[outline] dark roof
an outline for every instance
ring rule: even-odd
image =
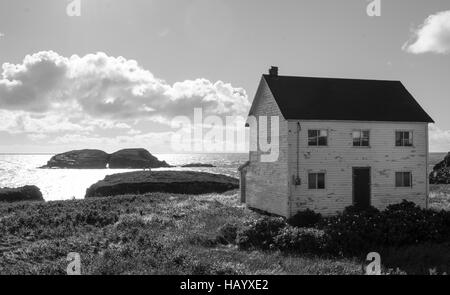
[[[400,81],[365,80],[355,79],[327,78],[299,77],[263,75],[285,119],[335,120],[378,121],[409,122],[434,122],[432,118],[426,113]]]

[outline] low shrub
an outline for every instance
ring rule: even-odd
[[[239,228],[239,226],[234,222],[228,222],[219,228],[217,238],[216,238],[218,242],[225,245],[230,244],[235,244]]]
[[[361,210],[352,206],[345,209],[343,213],[335,217],[328,218],[324,227],[328,239],[327,246],[329,250],[335,254],[344,255],[361,255],[366,252],[389,247],[400,247],[420,244],[428,242],[433,243],[441,243],[450,241],[450,212],[444,211],[437,211],[421,208],[413,203],[408,201],[404,201],[398,204],[389,205],[386,209],[381,212],[374,208],[366,210]]]
[[[147,225],[146,224],[145,220],[140,215],[136,214],[129,214],[125,215],[122,215],[119,219],[116,225],[116,229],[119,230],[128,229],[134,227],[138,227],[143,228]]]
[[[301,211],[288,220],[289,226],[283,218],[264,217],[249,224],[238,230],[236,225],[229,224],[220,229],[219,237],[222,243],[231,243],[235,240],[241,249],[249,249],[253,248],[267,250],[273,248],[288,252],[309,253],[315,254],[322,253],[335,256],[364,257],[368,252],[377,251],[391,247],[402,247],[428,243],[441,243],[450,242],[450,212],[423,209],[411,202],[403,201],[402,203],[391,205],[381,212],[375,208],[371,207],[364,209],[353,206],[348,207],[339,215],[327,218],[323,218],[318,214],[310,210]]]
[[[322,221],[322,215],[313,211],[309,209],[305,209],[307,210],[297,212],[295,215],[290,218],[289,218],[287,222],[292,226],[299,227],[313,227],[317,225],[318,223]]]
[[[265,217],[253,221],[238,231],[236,240],[239,248],[244,249],[251,249],[253,248],[266,250],[270,249],[274,242],[274,237],[277,236],[281,229],[283,229],[287,224],[283,218],[271,217]]]
[[[288,252],[304,254],[321,254],[324,249],[325,243],[325,236],[324,231],[316,229],[310,228],[301,228],[289,226],[280,230],[279,234],[274,238],[274,248],[284,252]]]
[[[380,212],[378,209],[372,206],[366,207],[361,207],[353,205],[351,206],[346,207],[342,213],[343,215],[347,215],[364,214],[369,216],[373,216],[379,214]]]
[[[374,214],[374,211],[367,211],[353,210],[354,208],[349,209],[334,217],[328,218],[324,227],[324,230],[326,234],[326,251],[331,254],[342,256],[360,256],[371,251],[375,251],[380,244],[384,244],[384,236],[380,226],[380,214]]]
[[[443,211],[439,212],[433,210],[423,209],[411,202],[403,201],[402,203],[390,205],[385,210],[381,212],[382,228],[385,235],[385,246],[399,246],[412,245],[427,242],[435,242],[439,243],[447,241],[450,237],[449,235],[450,213]]]

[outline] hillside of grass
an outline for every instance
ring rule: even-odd
[[[450,184],[431,184],[430,187],[429,204],[430,208],[434,209],[439,210],[443,209],[444,210],[450,211]]]
[[[77,252],[81,254],[82,274],[358,274],[362,273],[361,264],[351,259],[328,259],[311,256],[285,255],[276,251],[241,251],[234,245],[224,243],[221,234],[221,227],[228,223],[244,224],[260,217],[257,213],[251,211],[239,204],[236,192],[221,194],[213,194],[196,196],[153,193],[146,195],[36,203],[0,204],[0,274],[65,274],[68,263],[66,259],[69,252]]]
[[[278,245],[284,247],[285,251],[267,245],[266,249],[255,247],[244,247],[253,234],[262,235],[267,228],[257,228],[266,217],[248,209],[238,202],[237,191],[222,194],[188,195],[153,193],[138,196],[132,195],[103,198],[50,202],[0,204],[0,274],[66,274],[68,253],[75,252],[81,254],[82,274],[340,274],[363,274],[365,252],[360,255],[338,256],[315,254],[323,251],[317,251],[316,230],[287,227],[277,238]],[[417,243],[402,248],[384,249],[382,253],[383,272],[390,273],[426,274],[435,272],[442,273],[450,269],[450,252],[447,244],[433,243]],[[430,207],[434,209],[450,209],[450,186],[446,185],[431,186]],[[269,219],[268,227],[281,222],[276,219]],[[245,228],[236,240],[237,228]]]

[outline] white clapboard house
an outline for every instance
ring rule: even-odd
[[[260,116],[279,116],[279,156],[275,162],[260,161],[264,153],[259,149],[250,152],[248,162],[239,169],[241,174],[241,199],[250,207],[287,217],[307,208],[326,215],[333,215],[350,205],[373,206],[380,209],[406,199],[426,208],[428,196],[428,124],[433,122],[432,118],[427,114],[399,81],[391,81],[283,76],[278,75],[278,68],[272,67],[267,75],[262,75],[249,115],[260,120]],[[250,124],[251,132],[257,132],[255,124]]]

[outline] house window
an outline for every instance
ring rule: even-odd
[[[358,147],[368,147],[369,145],[369,140],[370,134],[369,130],[356,130],[352,132],[353,140],[353,146]]]
[[[413,135],[411,131],[396,131],[396,146],[404,146],[409,147],[413,145]]]
[[[325,129],[321,130],[308,130],[308,145],[311,146],[327,146],[328,142],[328,131]]]
[[[412,187],[412,173],[410,172],[397,172],[396,171],[395,176],[396,187]]]
[[[325,189],[325,173],[309,173],[308,176],[308,188],[311,189]]]

